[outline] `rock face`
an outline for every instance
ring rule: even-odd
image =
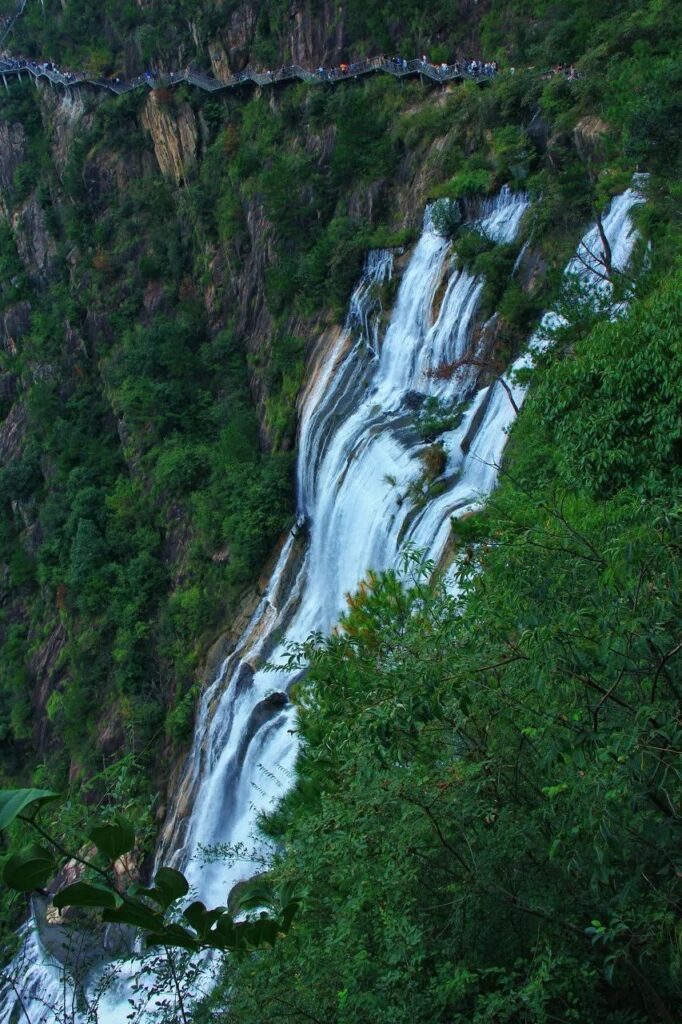
[[[274,38],[279,62],[286,64],[291,63],[309,67],[337,62],[345,56],[346,38],[345,26],[346,22],[345,4],[326,0],[315,2],[311,0],[301,0],[290,4],[283,31]],[[248,64],[258,66],[261,62],[252,49],[261,6],[251,0],[243,0],[232,13],[221,33],[210,41],[208,48],[214,74],[224,80],[232,73],[240,71]]]
[[[30,326],[31,304],[27,301],[21,301],[9,307],[0,316],[0,347],[10,354],[15,355],[18,349],[18,343]]]
[[[26,160],[26,135],[22,124],[11,124],[4,122],[0,122],[0,192],[8,191],[12,188],[15,170]],[[0,196],[0,203],[4,205],[4,197]]]
[[[49,742],[47,707],[50,696],[57,690],[65,671],[60,665],[60,656],[67,641],[67,634],[63,623],[58,622],[47,638],[32,656],[29,664],[32,675],[36,682],[33,694],[33,702],[35,710],[35,740],[39,750],[45,750]]]
[[[183,103],[176,107],[165,105],[165,93],[154,91],[149,95],[141,116],[142,125],[150,134],[159,166],[163,175],[178,184],[182,183],[196,164],[198,136],[198,127],[194,113],[188,104]]]
[[[579,155],[583,162],[589,165],[602,160],[604,156],[606,137],[609,131],[609,127],[604,121],[597,117],[584,117],[576,125],[573,135],[575,144]]]
[[[64,172],[74,140],[92,120],[92,114],[87,114],[84,93],[80,90],[74,89],[58,92],[46,85],[39,84],[43,114],[52,142],[51,151],[55,165],[60,175]],[[104,97],[99,94],[95,94],[94,102],[101,102]]]
[[[23,443],[26,432],[28,416],[25,406],[20,403],[15,403],[0,428],[0,465],[5,466],[19,458],[23,450]]]
[[[29,279],[32,283],[39,285],[49,279],[53,270],[57,251],[56,243],[48,231],[45,213],[35,194],[32,194],[26,202],[12,214],[12,227],[19,255],[26,269]]]
[[[230,16],[225,27],[219,35],[209,41],[208,49],[213,72],[218,79],[227,80],[231,75],[244,69],[251,59],[250,49],[256,30],[258,18],[258,5],[247,2],[239,4]]]
[[[345,5],[324,0],[320,3],[313,3],[309,0],[305,2],[291,5],[288,47],[293,62],[304,66],[330,62],[344,55],[345,39]]]

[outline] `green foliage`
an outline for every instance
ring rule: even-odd
[[[135,841],[135,834],[133,826],[121,816],[117,816],[114,821],[92,828],[89,838],[93,841],[100,852],[105,854],[110,861],[114,862],[121,856],[133,848]]]
[[[451,223],[460,264],[487,277],[481,313],[498,309],[514,345],[551,292],[580,229],[638,165],[651,173],[639,226],[654,245],[631,319],[592,330],[587,317],[560,346],[564,363],[541,368],[535,394],[516,427],[508,478],[488,513],[458,524],[452,539],[464,552],[461,601],[415,574],[407,591],[393,576],[374,581],[352,604],[343,633],[309,653],[313,670],[299,688],[304,747],[296,789],[268,823],[281,851],[274,878],[305,877],[310,895],[287,944],[240,967],[228,998],[230,1019],[256,1022],[267,1016],[382,1024],[583,1021],[638,1024],[658,1000],[675,1015],[679,972],[673,945],[676,863],[668,801],[675,793],[678,584],[679,390],[679,299],[672,284],[659,286],[679,255],[679,10],[669,2],[491,4],[482,7],[409,0],[369,4],[348,0],[343,30],[357,57],[378,49],[449,59],[470,51],[481,29],[483,54],[518,66],[482,89],[467,85],[445,94],[380,78],[333,89],[291,87],[267,96],[172,94],[193,106],[202,130],[198,171],[181,190],[160,179],[139,116],[144,93],[92,103],[57,175],[35,91],[16,85],[0,97],[0,117],[26,131],[26,156],[6,197],[10,218],[0,225],[0,306],[30,301],[29,328],[15,352],[2,352],[3,413],[17,401],[28,416],[21,452],[0,471],[0,775],[46,787],[73,778],[100,807],[90,822],[70,796],[60,821],[74,850],[90,835],[101,851],[71,897],[192,951],[218,934],[216,912],[195,903],[175,918],[173,877],[162,874],[125,901],[100,874],[131,839],[112,807],[144,825],[143,851],[151,849],[151,792],[165,775],[166,743],[188,741],[205,649],[232,616],[291,516],[296,404],[309,337],[344,308],[368,247],[409,245],[422,215],[404,204],[423,192],[467,211],[505,182],[529,189],[534,201],[524,233],[547,274],[535,299],[509,278],[518,251]],[[15,38],[21,51],[112,74],[138,63],[190,61],[189,20],[200,45],[219,37],[233,4],[188,0],[139,4],[49,0],[28,6]],[[58,248],[56,277],[39,287],[29,281],[11,230],[12,214],[34,194]],[[442,483],[441,433],[456,426],[460,412],[427,404],[416,419],[427,448],[418,499],[423,505]],[[250,56],[272,64],[289,59],[291,4],[269,0],[260,7]],[[14,884],[41,884],[49,872],[45,851],[27,848],[27,823],[15,820],[17,859],[8,870]],[[609,123],[599,160],[583,165],[572,134],[579,119],[598,116]],[[582,79],[543,79],[539,69],[578,57]],[[249,946],[234,920],[224,919],[217,945]],[[101,749],[131,752],[116,773]],[[121,168],[130,172],[126,189],[113,186]],[[8,900],[2,900],[2,923],[13,923]],[[252,945],[273,936],[268,921]]]
[[[453,430],[460,424],[463,414],[463,408],[452,409],[439,399],[433,396],[426,399],[416,418],[416,427],[423,440],[432,441],[439,435],[447,431]]]
[[[21,814],[29,807],[36,809],[59,798],[57,793],[40,789],[32,788],[30,789],[6,790],[0,791],[0,829],[5,829]]]
[[[5,886],[23,893],[43,888],[63,864],[73,856],[87,873],[86,880],[79,880],[58,890],[51,901],[56,909],[96,910],[105,924],[130,925],[143,931],[147,946],[177,947],[196,952],[206,949],[244,953],[266,946],[271,947],[289,931],[301,901],[289,884],[277,889],[263,879],[243,887],[233,901],[233,913],[258,909],[258,915],[237,922],[224,906],[209,911],[200,901],[182,907],[190,886],[183,874],[174,868],[163,866],[156,871],[150,886],[134,883],[123,890],[113,873],[115,861],[134,850],[136,839],[134,827],[118,813],[112,821],[90,828],[89,836],[107,865],[105,870],[94,860],[86,860],[77,853],[68,854],[60,837],[52,836],[36,819],[41,806],[58,798],[57,794],[36,790],[17,790],[0,793],[0,828],[5,829],[19,816],[51,846],[32,844],[10,855],[2,868]],[[36,808],[31,818],[20,814],[28,807]]]
[[[682,305],[680,294],[682,275],[676,274],[634,310],[631,316],[622,321],[598,326],[578,348],[579,358],[567,360],[556,369],[551,386],[540,387],[534,401],[551,437],[559,442],[560,459],[557,467],[563,484],[571,489],[588,489],[592,494],[609,495],[626,486],[636,485],[645,492],[659,492],[678,485],[682,451]]]
[[[443,198],[435,202],[432,209],[432,218],[434,230],[444,237],[452,240],[456,237],[462,226],[462,214],[460,206],[457,201],[452,199]]]
[[[9,857],[3,868],[3,880],[9,888],[22,892],[28,892],[45,887],[55,868],[55,861],[51,851],[44,846],[37,844],[32,844]]]
[[[291,939],[265,961],[237,964],[209,1004],[215,1014],[228,1007],[232,1020],[248,1024],[286,1004],[293,1020],[428,1022],[598,1020],[615,1024],[677,1018],[682,1010],[675,906],[680,898],[678,828],[679,777],[680,607],[679,366],[680,282],[675,274],[634,305],[628,317],[594,326],[564,359],[547,355],[515,428],[500,488],[483,514],[456,524],[452,540],[460,552],[456,597],[414,554],[408,554],[401,575],[372,576],[353,599],[337,635],[292,648],[288,670],[310,665],[296,692],[302,746],[294,789],[262,824],[278,848],[273,877],[305,877],[306,901]]]

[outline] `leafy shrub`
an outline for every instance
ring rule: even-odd
[[[552,435],[561,442],[560,473],[568,486],[598,494],[609,494],[636,481],[645,490],[659,491],[663,480],[678,480],[682,460],[682,433],[679,425],[682,420],[682,349],[680,327],[682,321],[681,276],[675,275],[645,302],[638,304],[627,318],[598,326],[579,346],[580,359],[569,360],[556,368],[552,383],[539,389],[536,401]]]

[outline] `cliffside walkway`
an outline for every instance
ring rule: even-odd
[[[339,68],[311,71],[296,65],[286,66],[277,71],[260,72],[245,70],[225,80],[188,68],[182,71],[161,74],[147,73],[125,81],[117,78],[91,77],[85,74],[61,72],[48,62],[44,63],[0,57],[0,75],[7,89],[11,77],[40,79],[44,78],[56,86],[62,86],[67,90],[77,86],[88,85],[120,95],[142,88],[156,89],[169,88],[186,83],[208,92],[215,92],[250,85],[266,87],[298,79],[307,83],[335,85],[340,82],[378,73],[384,73],[400,79],[419,76],[437,84],[467,80],[482,84],[491,80],[492,75],[479,62],[477,70],[471,70],[471,66],[460,63],[436,66],[419,59],[410,61],[377,57],[348,65],[347,70]]]

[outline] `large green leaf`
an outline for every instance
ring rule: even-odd
[[[169,867],[162,867],[157,872],[154,878],[154,884],[150,887],[136,886],[131,891],[136,895],[145,896],[157,903],[163,910],[167,910],[169,906],[177,900],[183,898],[189,891],[189,884],[182,873]]]
[[[300,906],[301,901],[296,897],[284,906],[280,920],[281,930],[285,935],[289,931],[294,918]]]
[[[234,914],[244,911],[250,911],[265,908],[275,910],[277,903],[275,890],[271,881],[263,877],[257,877],[238,886],[231,892],[229,902],[230,910]]]
[[[102,920],[108,923],[123,924],[131,925],[148,932],[161,933],[164,929],[164,919],[162,914],[145,906],[142,902],[128,898],[124,904],[117,909],[105,909],[102,914]]]
[[[122,900],[119,894],[115,892],[112,888],[100,883],[77,882],[67,887],[56,894],[53,900],[54,906],[59,909],[69,906],[76,907],[84,907],[104,909],[115,909],[121,906]]]
[[[172,901],[183,898],[189,891],[189,884],[182,873],[172,868],[166,867],[162,867],[157,872],[154,878],[155,887],[164,892],[170,897]]]
[[[0,829],[4,829],[24,810],[30,806],[36,805],[36,808],[60,798],[60,794],[52,791],[32,788],[28,789],[0,790]]]
[[[135,845],[135,833],[133,825],[121,816],[116,815],[114,821],[94,828],[90,831],[90,837],[100,851],[112,861],[116,860],[125,853],[129,852]]]
[[[179,947],[194,952],[198,951],[201,947],[200,943],[184,928],[180,925],[176,924],[168,924],[162,932],[148,934],[146,937],[146,944],[148,948],[154,947],[159,945]]]
[[[205,939],[213,926],[228,910],[224,907],[215,908],[209,911],[201,901],[196,901],[184,910],[183,915],[185,919],[195,930],[198,934],[200,939]]]
[[[44,846],[37,844],[31,844],[10,857],[3,868],[3,878],[6,885],[11,888],[23,892],[27,892],[36,889],[44,888],[56,869],[55,860],[51,851]]]
[[[263,946],[274,946],[280,933],[279,921],[263,914],[258,920],[241,922],[237,923],[235,927],[237,939],[237,948],[243,949],[256,948]]]

